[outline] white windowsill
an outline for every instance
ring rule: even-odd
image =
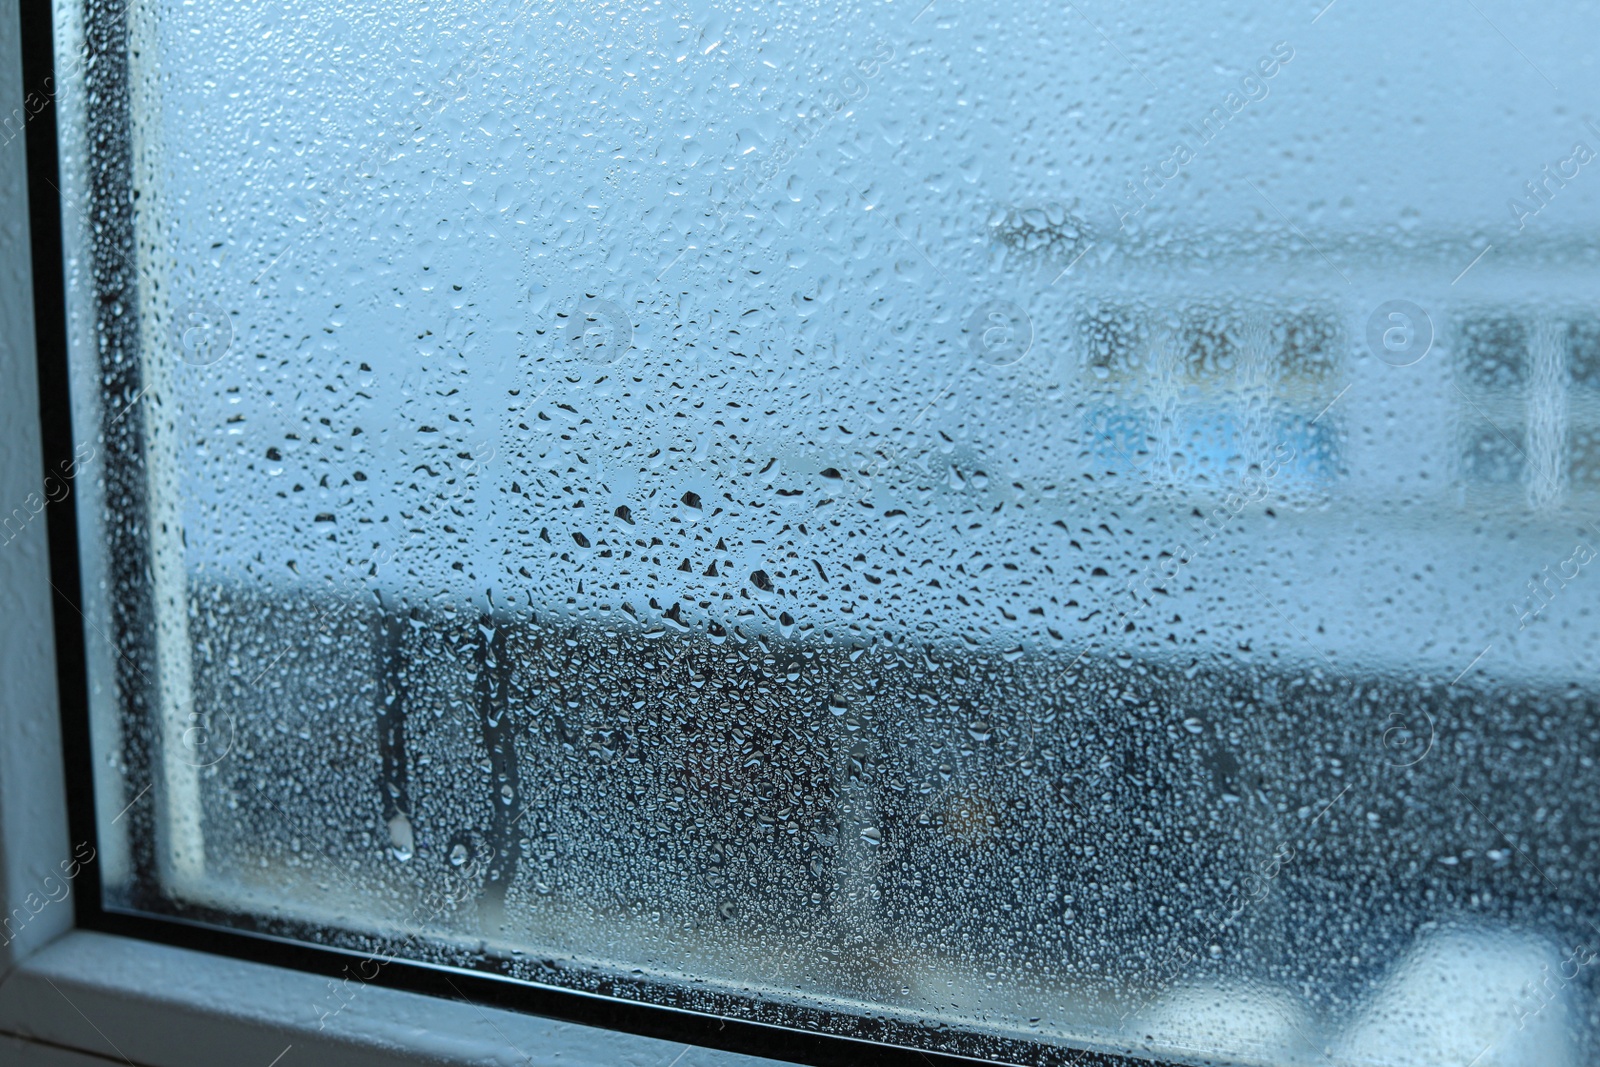
[[[0,1033],[31,1040],[12,1047],[0,1042],[0,1061],[30,1065],[129,1062],[146,1067],[214,1067],[219,1064],[290,1067],[335,1063],[348,1067],[403,1064],[595,1067],[758,1067],[771,1061],[381,987],[370,983],[348,994],[348,1005],[319,1030],[318,1012],[327,1005],[329,979],[316,975],[107,934],[75,930],[30,957],[0,984]],[[61,1050],[76,1050],[106,1059],[83,1059]]]

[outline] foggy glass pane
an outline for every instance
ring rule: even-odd
[[[86,527],[99,805],[109,905],[761,1021],[1021,1062],[1060,1062],[1076,1046],[1208,1063],[1571,1067],[1600,1060],[1600,717],[1594,545],[1600,545],[1600,217],[1592,5],[1010,3],[332,4],[95,6],[59,34],[84,201],[65,215],[92,255],[73,273],[76,369],[102,459]],[[79,60],[83,40],[111,41],[120,64]],[[305,1010],[341,1026],[336,1001]]]

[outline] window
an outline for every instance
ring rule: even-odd
[[[1061,1063],[1082,1050],[1175,1062],[1579,1064],[1600,1049],[1595,655],[1596,222],[1588,10],[1254,4],[1228,10],[960,4],[389,4],[358,10],[300,1],[280,5],[63,3],[56,17],[71,359],[89,728],[76,765],[93,780],[94,926],[250,956],[269,943],[345,952],[344,974],[307,1012],[329,1028],[366,983],[446,981],[537,1010],[592,1019],[598,994],[624,1028],[684,1008],[772,1056],[847,1057],[842,1039],[1006,1062]]]

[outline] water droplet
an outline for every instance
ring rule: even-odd
[[[386,823],[393,855],[400,861],[407,861],[412,857],[414,850],[414,839],[413,828],[407,815],[402,812],[395,815]]]

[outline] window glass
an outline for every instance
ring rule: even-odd
[[[1571,1065],[1600,1059],[1600,816],[1594,571],[1600,544],[1600,206],[1593,4],[1086,4],[588,2],[335,5],[297,1],[91,7],[58,61],[80,78],[84,202],[65,203],[92,256],[77,274],[76,378],[101,407],[84,439],[99,495],[85,528],[106,904],[669,1005],[1014,1061],[1046,1060],[1066,1045],[1137,1051],[1181,1062]],[[346,996],[306,1009],[338,1026]]]

